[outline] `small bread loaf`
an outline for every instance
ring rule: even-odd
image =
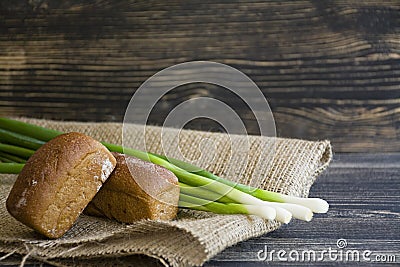
[[[92,199],[112,172],[116,164],[116,160],[108,150],[102,144],[90,137],[80,133],[71,132],[57,137],[46,143],[31,156],[19,175],[7,199],[6,206],[11,215],[21,222],[49,238],[59,238],[70,228],[87,205]]]
[[[143,219],[159,220],[170,220],[176,217],[180,191],[177,178],[172,172],[160,166],[132,157],[117,153],[113,153],[117,161],[116,167],[107,181],[85,210],[85,214],[97,216],[104,216],[121,222],[130,223]]]

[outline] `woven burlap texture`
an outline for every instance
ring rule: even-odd
[[[45,239],[10,216],[5,207],[5,201],[16,177],[15,175],[1,175],[0,184],[0,252],[7,253],[16,253],[36,259],[56,262],[61,265],[64,259],[67,266],[72,262],[78,263],[83,260],[102,258],[142,254],[157,258],[163,264],[173,266],[187,266],[200,265],[227,247],[244,240],[265,234],[278,228],[280,223],[264,220],[256,216],[236,215],[219,215],[203,212],[180,210],[177,219],[173,221],[142,221],[128,225],[118,223],[110,220],[81,215],[73,227],[62,238],[55,240]],[[328,165],[332,155],[329,141],[314,142],[301,140],[254,136],[229,136],[225,134],[186,130],[164,129],[163,142],[175,142],[179,132],[179,148],[189,158],[195,158],[200,153],[213,156],[211,163],[207,157],[200,157],[205,161],[195,162],[200,166],[231,180],[295,196],[307,196],[310,188],[316,178]],[[75,131],[82,132],[99,140],[118,144],[122,144],[122,123],[95,123],[67,122],[21,118],[21,120],[66,132]],[[163,153],[161,142],[161,127],[146,126],[146,149],[151,152]],[[143,126],[129,125],[129,135],[124,131],[124,144],[134,148],[143,140]],[[245,143],[250,144],[246,160],[241,160],[241,155],[236,154]],[[213,142],[209,149],[201,142],[206,139]],[[231,155],[233,145],[236,157]],[[239,168],[228,168],[233,165]]]

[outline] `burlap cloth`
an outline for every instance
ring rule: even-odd
[[[16,175],[1,175],[0,184],[0,252],[12,254],[29,255],[27,257],[61,265],[98,265],[102,260],[105,264],[110,257],[127,257],[134,254],[144,254],[159,259],[164,265],[181,266],[200,265],[227,247],[241,241],[273,231],[281,225],[277,222],[264,220],[256,216],[234,215],[219,215],[194,211],[180,210],[177,219],[173,221],[142,221],[127,226],[110,220],[86,216],[82,215],[70,231],[60,239],[54,240],[45,239],[11,217],[6,210],[5,202]],[[192,151],[196,154],[202,139],[207,138],[213,140],[215,146],[211,146],[213,151],[201,151],[213,154],[215,160],[203,167],[228,179],[296,196],[307,196],[310,188],[316,178],[328,165],[332,155],[330,143],[326,141],[315,142],[292,139],[273,138],[254,136],[234,136],[232,141],[227,134],[182,130],[179,144],[182,151]],[[32,119],[23,120],[62,131],[79,131],[106,142],[121,143],[121,123],[86,123],[51,121]],[[244,165],[238,156],[235,163],[244,172],[225,168],[232,144],[238,149],[245,140],[250,141],[250,151],[248,160]],[[147,151],[158,153],[162,153],[160,142],[160,127],[147,127]],[[130,125],[132,135],[124,138],[124,143],[134,147],[143,133],[134,125]],[[166,129],[164,138],[175,138],[176,130]],[[122,260],[113,264],[130,263]],[[135,266],[134,261],[129,264]]]

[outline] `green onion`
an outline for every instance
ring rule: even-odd
[[[276,217],[276,210],[268,206],[261,206],[241,204],[231,203],[226,204],[222,203],[215,202],[211,202],[208,200],[206,200],[183,194],[180,194],[180,201],[185,202],[180,204],[188,203],[192,204],[189,207],[201,206],[212,212],[220,214],[241,214],[256,215],[263,218],[270,220],[274,220]]]
[[[42,146],[45,142],[41,141],[37,139],[26,136],[6,130],[2,129],[0,129],[0,141],[9,144],[21,146],[26,148],[35,150]]]
[[[293,216],[292,217],[292,213],[284,208],[276,206],[274,207],[273,205],[271,206],[275,208],[276,212],[276,220],[283,223],[288,224],[291,220]]]
[[[11,162],[20,163],[25,163],[26,161],[26,160],[14,155],[9,154],[2,151],[0,151],[0,155],[1,157],[11,161]]]
[[[184,196],[187,198],[183,198],[186,202],[191,202],[187,197],[190,196],[198,198],[203,199],[202,203],[197,202],[193,202],[198,204],[192,204],[192,206],[202,204],[213,202],[218,202],[226,204],[236,204],[241,205],[243,204],[237,203],[225,196],[222,197],[218,194],[200,187],[192,187],[183,183],[179,183],[180,186],[181,198],[182,201],[182,196]],[[276,211],[276,220],[285,223],[289,223],[292,217],[291,213],[282,207],[279,206],[280,203],[276,203],[279,205],[275,205],[275,203],[268,202],[268,203],[265,202],[258,206],[260,208],[264,207],[268,205],[274,207]],[[227,205],[226,208],[230,208]],[[253,206],[254,208],[257,206]],[[219,212],[214,212],[217,213]]]
[[[16,174],[20,173],[24,165],[25,164],[17,163],[0,163],[0,173],[3,173]]]
[[[16,163],[13,161],[8,159],[1,156],[0,157],[0,161],[6,163]]]
[[[185,201],[179,200],[178,206],[181,208],[191,209],[194,210],[198,210],[203,211],[212,212],[212,211],[208,209],[204,206],[202,206],[197,204],[193,204]]]
[[[312,212],[317,213],[325,213],[329,210],[329,206],[328,202],[322,199],[318,198],[303,198],[291,196],[280,194],[281,202],[288,203],[292,204],[296,204],[298,206],[303,206],[309,208]]]
[[[6,118],[0,118],[0,128],[16,133],[34,138],[39,140],[46,141],[46,142],[63,133],[59,131],[54,130],[23,122]]]
[[[1,151],[18,156],[20,156],[24,158],[28,158],[32,155],[33,155],[35,151],[29,149],[23,148],[17,146],[6,144],[0,143],[0,151]]]
[[[221,194],[219,194],[201,187],[193,187],[189,185],[179,182],[180,190],[180,192],[184,194],[212,201],[216,201],[222,203],[233,203],[235,202],[231,199],[225,196],[221,196]]]
[[[201,187],[208,190],[218,193],[223,196],[225,196],[239,203],[247,204],[252,205],[259,205],[263,203],[263,201],[241,191],[227,185],[193,173],[188,172],[174,165],[163,159],[153,155],[147,154],[151,162],[166,168],[175,174],[181,182],[192,186]]]
[[[302,220],[307,221],[311,221],[313,215],[312,211],[308,208],[307,207],[296,204],[288,203],[282,203],[270,202],[269,205],[276,208],[281,208],[287,211],[292,214],[293,217]]]
[[[154,155],[164,159],[185,170],[192,173],[220,182],[244,192],[264,201],[298,204],[307,207],[316,213],[326,213],[329,208],[329,204],[325,200],[317,198],[304,198],[289,196],[275,192],[265,190],[233,182],[222,178],[214,174],[189,163],[176,159],[170,158],[165,156],[152,153]]]

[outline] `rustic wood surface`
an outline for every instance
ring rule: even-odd
[[[240,243],[224,251],[211,260],[206,266],[256,266],[270,264],[274,265],[309,266],[310,262],[297,262],[293,263],[281,262],[276,259],[272,262],[259,262],[256,253],[267,245],[269,251],[273,249],[277,251],[283,249],[289,253],[291,249],[299,251],[314,250],[318,252],[330,248],[340,250],[336,245],[338,238],[347,240],[347,246],[343,251],[354,249],[360,251],[369,250],[373,252],[371,259],[375,259],[375,255],[395,255],[395,262],[388,262],[396,266],[400,265],[400,153],[393,154],[336,154],[328,170],[317,181],[312,188],[309,196],[322,197],[330,203],[330,211],[326,214],[317,214],[310,223],[299,221],[294,221],[272,233]],[[343,262],[334,262],[326,258],[324,262],[317,262],[317,266],[343,264]],[[379,262],[369,263],[365,262],[361,265],[375,265]],[[358,265],[358,262],[347,262],[352,265]]]
[[[400,1],[173,1],[132,1],[68,0],[64,1],[34,0],[1,0],[0,5],[0,115],[17,115],[70,120],[121,121],[129,99],[142,82],[158,71],[173,64],[196,60],[209,60],[231,65],[249,75],[258,85],[269,100],[276,119],[278,134],[285,137],[332,140],[335,151],[349,152],[362,151],[400,151]],[[222,89],[205,84],[194,84],[176,89],[165,97],[149,121],[154,124],[161,124],[164,117],[175,105],[194,96],[209,96],[226,101],[240,113],[250,132],[257,134],[253,116]],[[191,128],[210,129],[209,123],[191,123]]]
[[[205,267],[220,266],[267,266],[272,265],[309,266],[310,262],[279,262],[276,257],[274,261],[258,261],[257,252],[268,246],[268,251],[274,250],[278,251],[282,249],[287,251],[296,250],[300,252],[308,250],[314,250],[318,253],[329,248],[340,250],[336,246],[337,239],[346,239],[347,247],[342,251],[357,250],[361,253],[366,250],[372,251],[371,259],[375,259],[376,255],[394,255],[394,261],[388,262],[394,266],[400,264],[400,182],[399,178],[400,170],[400,152],[390,154],[336,154],[330,167],[317,181],[312,188],[309,196],[316,197],[324,197],[330,204],[330,211],[326,214],[316,214],[311,222],[304,222],[296,220],[274,232],[242,242],[225,250],[206,263]],[[130,262],[138,266],[159,266],[156,261],[149,258],[135,256],[123,259],[115,259],[115,263]],[[319,266],[344,264],[344,262],[334,262],[325,257],[325,261],[315,262]],[[3,263],[16,264],[22,259],[10,258]],[[362,265],[374,266],[377,262],[370,263],[363,262]],[[355,261],[346,263],[352,265],[358,265],[359,263]]]

